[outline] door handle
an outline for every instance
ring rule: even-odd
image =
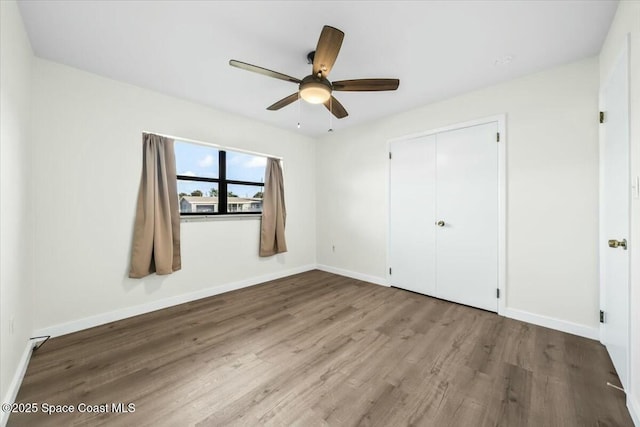
[[[627,250],[627,240],[625,239],[623,239],[620,241],[613,239],[612,239],[608,241],[608,246],[612,248],[616,248],[621,247],[624,249],[622,250]]]
[[[445,226],[445,222],[441,220],[440,220],[436,222],[436,225],[439,227],[443,227]]]

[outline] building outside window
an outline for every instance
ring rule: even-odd
[[[211,215],[261,213],[266,163],[266,157],[229,150],[221,150],[212,146],[176,140],[175,149],[178,184],[178,195],[181,215],[190,215],[213,214]]]

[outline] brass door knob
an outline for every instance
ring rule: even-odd
[[[441,220],[440,220],[436,222],[436,225],[439,227],[443,227],[445,226],[445,222]]]
[[[621,247],[625,250],[627,250],[627,240],[625,239],[623,239],[620,241],[613,239],[612,239],[608,241],[608,246],[612,248],[616,248]]]

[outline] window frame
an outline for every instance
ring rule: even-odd
[[[226,166],[226,157],[227,151],[235,151],[216,147],[212,147],[218,149],[218,178],[182,175],[176,175],[178,181],[188,181],[218,183],[218,212],[180,212],[180,217],[198,216],[200,217],[204,215],[208,216],[255,215],[262,215],[262,210],[259,212],[253,211],[241,212],[228,210],[228,185],[237,185],[258,186],[262,188],[262,192],[264,195],[264,182],[257,182],[237,180],[228,180],[226,177],[227,173]],[[176,140],[181,142],[190,143],[190,141],[180,140]],[[255,153],[250,155],[258,157]]]

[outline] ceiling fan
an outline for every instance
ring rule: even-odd
[[[396,90],[399,85],[399,79],[382,79],[378,78],[346,80],[330,82],[327,78],[337,58],[344,36],[343,32],[330,26],[324,26],[319,38],[315,52],[309,52],[307,57],[312,66],[312,73],[301,80],[284,74],[254,65],[235,60],[230,60],[229,65],[300,85],[298,91],[276,102],[266,109],[271,110],[278,110],[296,101],[300,98],[312,104],[323,104],[338,119],[345,118],[348,114],[346,110],[336,98],[332,96],[332,91],[385,91]]]

